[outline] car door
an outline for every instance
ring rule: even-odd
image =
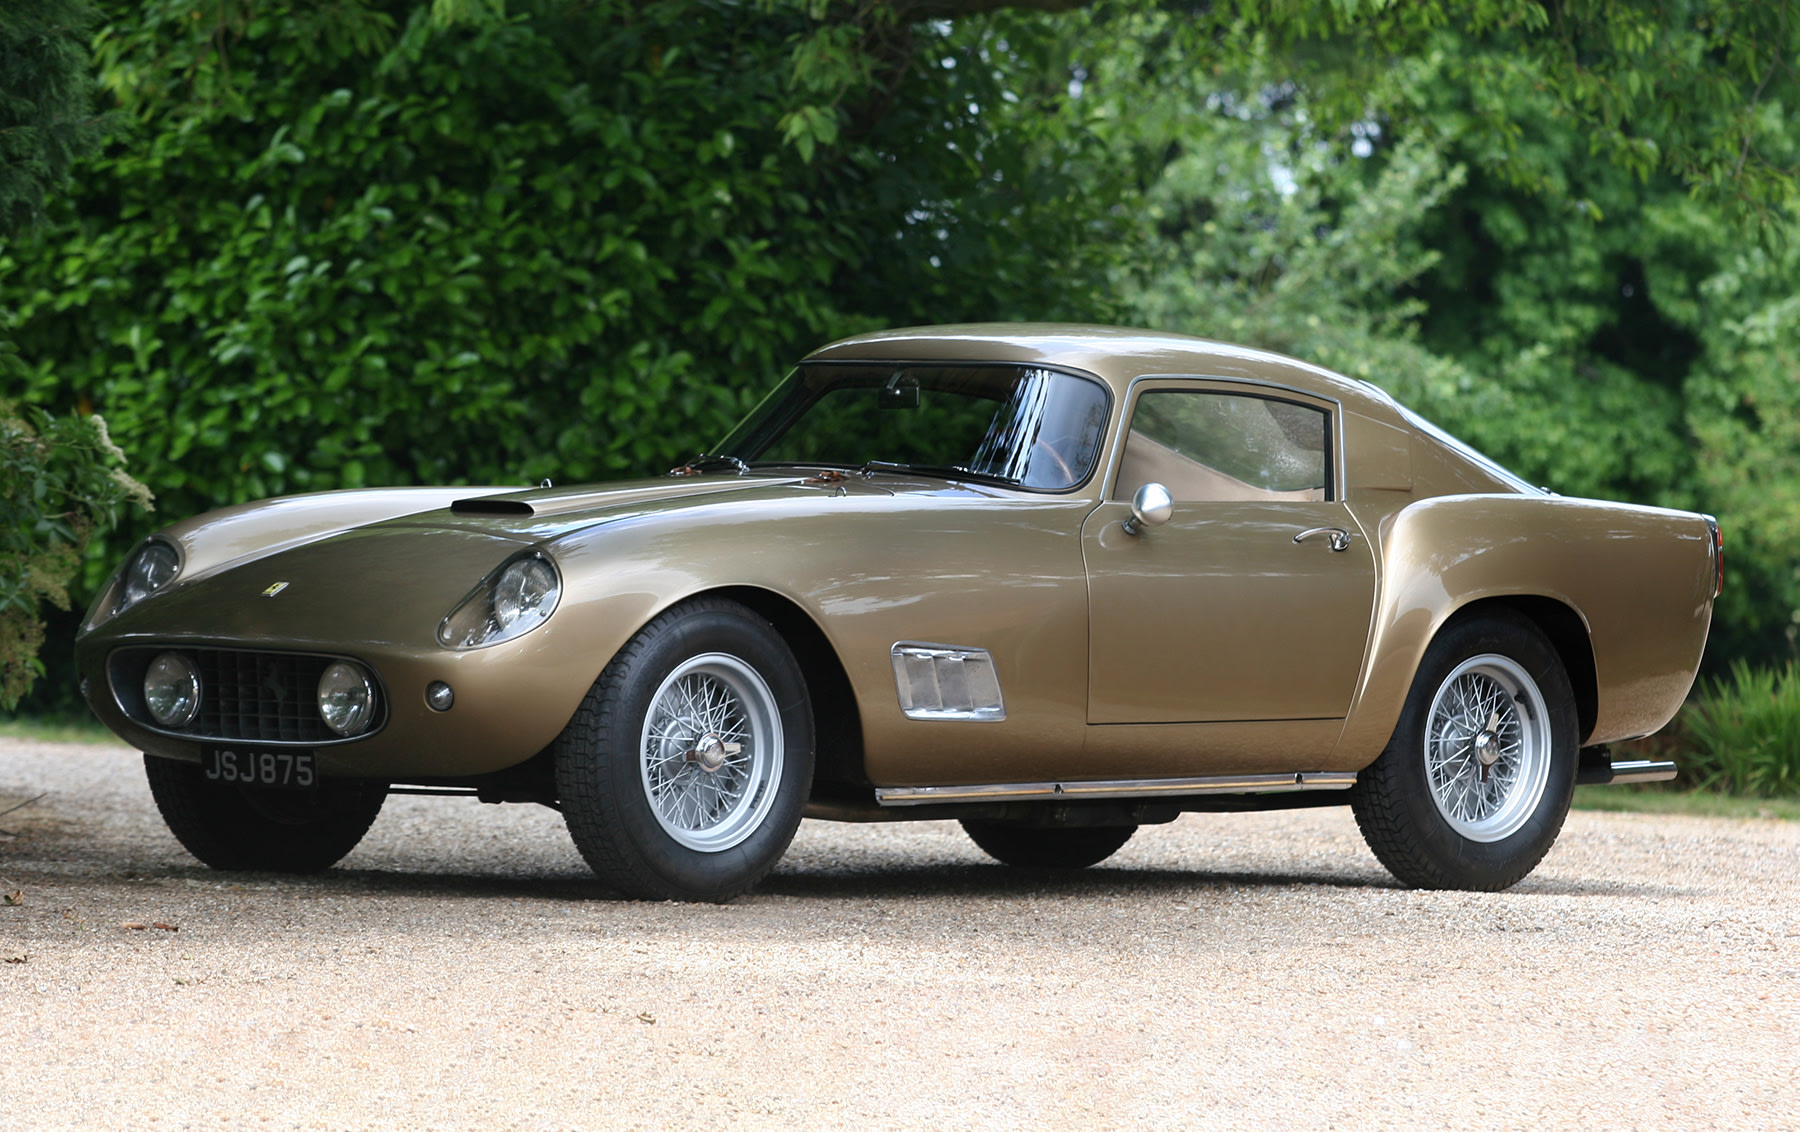
[[[1090,591],[1089,724],[1125,724],[1338,719],[1346,714],[1365,653],[1375,589],[1372,547],[1343,502],[1338,405],[1328,400],[1272,386],[1159,378],[1134,384],[1122,419],[1128,423],[1101,505],[1083,523],[1083,546]],[[1162,482],[1175,501],[1168,522],[1128,532],[1131,495],[1146,482]],[[1290,751],[1299,760],[1322,752]]]

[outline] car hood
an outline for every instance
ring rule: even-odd
[[[802,482],[796,477],[701,476],[675,480],[661,478],[572,488],[520,490],[489,486],[357,489],[281,497],[211,511],[170,525],[156,536],[177,547],[182,559],[181,580],[189,582],[354,530],[387,523],[517,534],[534,542],[567,530],[611,517],[621,510],[782,483]],[[473,506],[454,506],[464,500]]]
[[[97,631],[121,644],[140,639],[220,644],[279,641],[283,647],[345,647],[361,641],[412,648],[430,643],[442,618],[494,567],[523,546],[519,541],[481,532],[445,530],[428,531],[378,525],[336,534],[193,578],[181,577],[167,590],[146,598],[99,626]]]
[[[908,477],[873,482],[861,476],[801,473],[778,474],[756,473],[742,475],[699,476],[671,481],[665,478],[559,489],[540,489],[463,497],[444,509],[397,518],[388,526],[462,530],[500,536],[530,543],[546,543],[592,527],[700,507],[732,510],[780,501],[816,500],[831,495],[891,495],[898,491],[943,489],[944,483]]]
[[[291,647],[348,647],[358,642],[428,648],[441,619],[512,554],[531,546],[550,546],[565,536],[609,524],[702,506],[752,513],[783,499],[800,508],[827,495],[864,495],[928,489],[926,482],[873,484],[862,479],[792,475],[702,476],[572,488],[466,494],[439,488],[291,497],[214,513],[169,528],[160,536],[182,547],[184,566],[173,586],[94,627],[116,643],[153,639],[219,643],[280,641]]]

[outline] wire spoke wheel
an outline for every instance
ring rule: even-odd
[[[815,731],[807,679],[786,640],[770,621],[743,605],[716,597],[699,597],[673,606],[645,625],[615,654],[553,746],[558,797],[571,838],[596,875],[626,897],[657,900],[728,901],[754,886],[781,859],[799,825],[811,791]]]
[[[641,778],[653,815],[666,833],[683,847],[715,854],[739,845],[759,828],[774,799],[781,776],[784,746],[779,709],[768,685],[755,669],[736,657],[722,653],[708,653],[690,658],[671,671],[651,697],[639,745]]]
[[[1462,836],[1477,842],[1498,842],[1518,831],[1536,812],[1550,773],[1551,738],[1544,696],[1522,665],[1506,656],[1490,653],[1470,657],[1455,667],[1441,683],[1431,703],[1424,731],[1424,757],[1431,796],[1443,818]]]

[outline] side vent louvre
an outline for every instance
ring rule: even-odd
[[[892,647],[891,654],[901,709],[908,718],[922,720],[1000,721],[1005,718],[1003,699],[990,653],[984,649],[900,641]]]

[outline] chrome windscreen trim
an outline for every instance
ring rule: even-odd
[[[1216,793],[1268,793],[1349,789],[1357,780],[1354,772],[1289,772],[1266,774],[1163,779],[1021,783],[1004,784],[876,788],[877,803],[884,806],[903,806],[936,803],[1063,799],[1077,800],[1190,795]]]

